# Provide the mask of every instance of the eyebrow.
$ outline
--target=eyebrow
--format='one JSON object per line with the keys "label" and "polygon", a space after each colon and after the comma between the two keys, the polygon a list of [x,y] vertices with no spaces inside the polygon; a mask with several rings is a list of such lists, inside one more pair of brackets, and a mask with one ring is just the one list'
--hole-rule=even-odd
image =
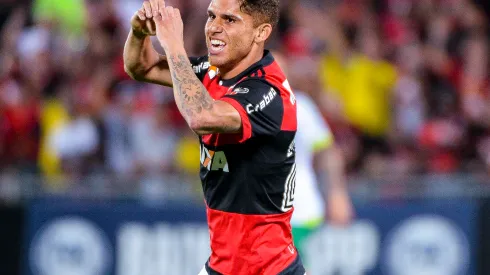
{"label": "eyebrow", "polygon": [[[226,13],[226,12],[219,15],[221,18],[228,19],[232,19],[238,21],[243,21],[243,18],[241,16],[232,14],[230,13]],[[218,16],[212,9],[208,9],[207,11],[208,15],[213,15]]]}
{"label": "eyebrow", "polygon": [[222,14],[222,17],[226,19],[233,19],[239,21],[237,20],[242,20],[242,18],[238,16],[231,14],[227,13],[223,13],[225,14]]}

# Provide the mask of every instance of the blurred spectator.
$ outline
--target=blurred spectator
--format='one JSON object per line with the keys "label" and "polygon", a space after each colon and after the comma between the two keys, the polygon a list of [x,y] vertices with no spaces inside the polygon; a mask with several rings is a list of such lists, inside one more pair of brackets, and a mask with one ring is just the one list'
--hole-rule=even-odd
{"label": "blurred spectator", "polygon": [[[349,15],[351,12],[358,13],[356,9],[352,10],[353,7],[345,7],[346,22],[334,22],[335,18],[329,18],[323,23],[329,25],[331,30],[323,34],[327,44],[327,52],[323,57],[319,72],[323,85],[323,90],[327,93],[330,100],[335,101],[338,106],[335,110],[341,112],[345,122],[359,133],[360,145],[360,151],[354,166],[358,169],[365,159],[377,155],[385,157],[391,152],[387,139],[392,119],[392,112],[393,90],[396,84],[397,74],[394,66],[383,59],[382,47],[377,29],[369,24],[356,25],[356,16]],[[354,23],[349,22],[354,19]]]}
{"label": "blurred spectator", "polygon": [[164,105],[156,105],[154,111],[150,112],[146,112],[142,111],[138,112],[131,117],[129,124],[130,143],[134,146],[132,157],[137,170],[143,172],[150,172],[155,173],[168,172],[174,170],[174,159],[175,149],[178,138],[175,128],[172,128],[172,124],[169,120],[168,107]]}
{"label": "blurred spectator", "polygon": [[29,94],[27,88],[20,82],[13,78],[0,83],[1,99],[2,103],[1,114],[2,118],[1,125],[2,154],[1,159],[4,167],[12,167],[17,169],[21,172],[36,172],[36,161],[39,143],[39,132],[38,117],[39,103],[34,95]]}
{"label": "blurred spectator", "polygon": [[422,59],[420,45],[416,44],[402,46],[398,51],[397,62],[399,75],[394,92],[394,119],[393,124],[395,132],[394,135],[399,139],[396,141],[404,144],[411,144],[415,142],[420,132],[425,119],[426,107],[422,84],[420,78],[421,65]]}
{"label": "blurred spectator", "polygon": [[[71,38],[79,36],[84,34],[86,23],[87,25],[88,16],[86,8],[86,0],[34,0],[33,11],[34,18],[38,22],[51,25],[66,35]],[[90,21],[98,17],[96,16],[90,15]]]}
{"label": "blurred spectator", "polygon": [[60,156],[56,152],[54,146],[57,146],[51,142],[52,136],[62,128],[66,126],[70,120],[70,116],[68,112],[67,107],[63,99],[66,98],[66,91],[63,95],[62,89],[68,89],[67,84],[60,84],[60,87],[55,87],[56,91],[54,93],[57,97],[50,97],[45,99],[42,105],[40,114],[41,136],[41,143],[39,157],[39,163],[42,173],[50,177],[61,174]]}
{"label": "blurred spectator", "polygon": [[187,174],[191,174],[198,170],[200,161],[199,162],[200,154],[200,150],[199,145],[196,140],[195,134],[189,130],[183,131],[183,135],[180,139],[176,147],[176,164],[179,171]]}
{"label": "blurred spectator", "polygon": [[381,59],[379,45],[380,42],[375,31],[365,29],[359,38],[360,51],[350,48],[354,46],[352,44],[341,50],[331,50],[323,59],[320,72],[325,91],[338,99],[343,109],[347,121],[362,132],[366,137],[373,138],[385,136],[389,128],[391,117],[390,105],[392,94],[392,90],[395,84],[396,78],[396,73],[394,67]]}

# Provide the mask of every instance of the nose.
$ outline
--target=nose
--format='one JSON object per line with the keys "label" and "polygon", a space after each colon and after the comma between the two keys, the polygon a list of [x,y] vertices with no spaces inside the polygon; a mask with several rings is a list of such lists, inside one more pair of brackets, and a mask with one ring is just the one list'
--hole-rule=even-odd
{"label": "nose", "polygon": [[223,31],[223,27],[219,19],[217,18],[211,22],[209,22],[208,26],[208,30],[211,34],[220,33]]}

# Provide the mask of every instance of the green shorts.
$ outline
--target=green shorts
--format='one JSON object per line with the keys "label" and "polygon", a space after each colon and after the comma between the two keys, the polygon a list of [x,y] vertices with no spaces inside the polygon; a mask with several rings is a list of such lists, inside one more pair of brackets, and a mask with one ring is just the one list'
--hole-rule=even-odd
{"label": "green shorts", "polygon": [[310,236],[320,227],[323,222],[323,219],[317,219],[300,225],[296,225],[292,226],[292,232],[294,243],[298,251],[298,252],[302,259],[305,266],[308,266],[308,260],[306,256],[306,243]]}

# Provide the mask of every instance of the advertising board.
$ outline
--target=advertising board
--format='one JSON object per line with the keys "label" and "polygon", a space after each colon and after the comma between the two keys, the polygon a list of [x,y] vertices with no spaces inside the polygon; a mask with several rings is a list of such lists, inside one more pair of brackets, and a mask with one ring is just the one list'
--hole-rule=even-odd
{"label": "advertising board", "polygon": [[147,206],[136,202],[125,202],[63,201],[44,200],[32,203],[28,213],[28,234],[27,238],[28,250],[25,261],[27,267],[24,274],[41,275],[63,274],[70,275],[102,275],[113,274],[118,275],[197,274],[209,256],[209,236],[203,207],[182,202],[158,207]]}
{"label": "advertising board", "polygon": [[[55,274],[78,275],[145,275],[168,274],[194,275],[198,274],[209,255],[209,238],[204,207],[183,202],[169,203],[156,208],[136,202],[52,201],[41,200],[31,204],[28,213],[27,247],[25,275],[51,275]],[[356,219],[349,227],[341,228],[326,225],[309,237],[304,257],[311,275],[381,275],[471,275],[476,274],[477,214],[477,203],[460,200],[454,201],[444,200],[428,201],[418,200],[405,202],[381,202],[357,205]]]}
{"label": "advertising board", "polygon": [[476,274],[477,226],[477,204],[467,201],[450,201],[444,200],[428,201],[419,200],[406,202],[388,202],[368,204],[357,207],[357,219],[350,227],[342,228],[326,225],[312,235],[308,241],[305,258],[309,266],[311,275],[359,275],[363,274],[410,275],[469,275]]}

